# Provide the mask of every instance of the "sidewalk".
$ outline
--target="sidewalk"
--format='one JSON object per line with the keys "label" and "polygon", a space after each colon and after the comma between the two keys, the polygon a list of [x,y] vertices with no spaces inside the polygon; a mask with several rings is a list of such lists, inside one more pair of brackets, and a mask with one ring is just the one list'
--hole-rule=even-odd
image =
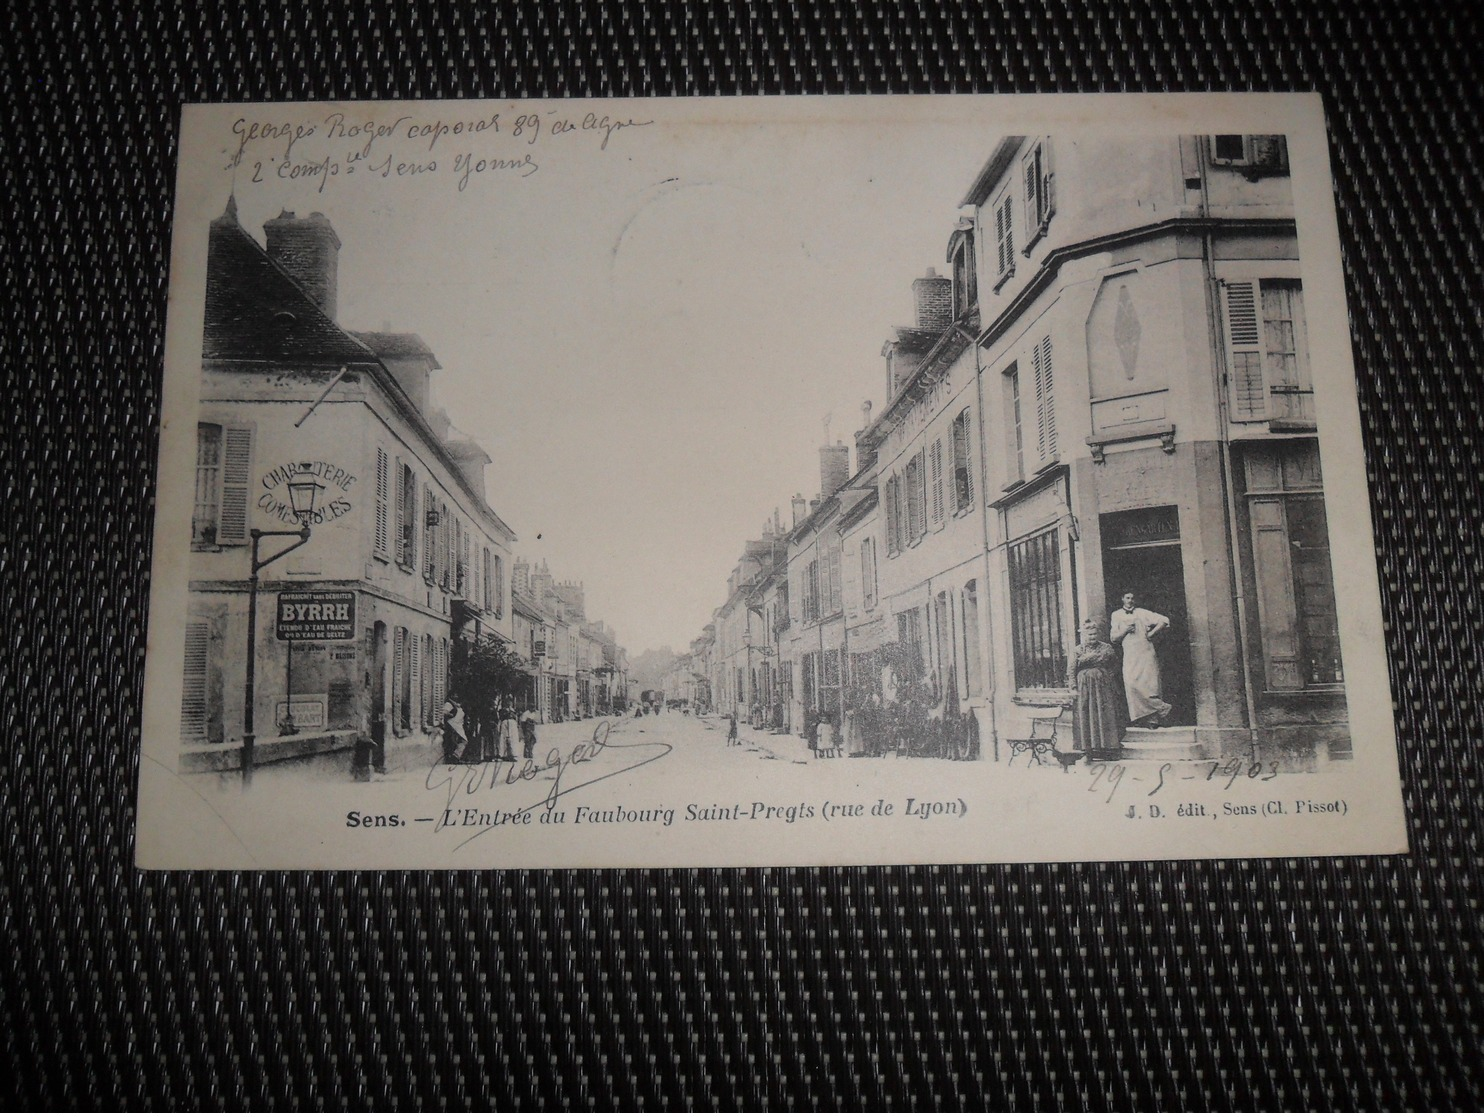
{"label": "sidewalk", "polygon": [[[764,758],[798,764],[812,764],[842,761],[850,758],[844,754],[831,757],[822,757],[813,752],[803,736],[790,733],[777,733],[768,729],[752,727],[739,720],[738,727],[740,747],[759,754]],[[718,744],[725,747],[729,724],[729,718],[717,715],[707,715],[696,719],[718,733]]]}

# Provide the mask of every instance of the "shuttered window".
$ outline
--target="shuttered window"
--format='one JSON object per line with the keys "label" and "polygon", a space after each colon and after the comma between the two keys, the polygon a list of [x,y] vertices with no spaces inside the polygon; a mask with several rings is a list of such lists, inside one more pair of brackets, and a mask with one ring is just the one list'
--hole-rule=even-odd
{"label": "shuttered window", "polygon": [[227,425],[224,429],[224,444],[220,525],[216,541],[223,545],[248,543],[249,539],[249,489],[251,480],[253,448],[253,432],[249,427]]}
{"label": "shuttered window", "polygon": [[1049,144],[1043,140],[1034,144],[1024,157],[1022,164],[1025,199],[1025,225],[1026,241],[1023,251],[1028,254],[1033,244],[1046,230],[1055,211],[1054,182]]}
{"label": "shuttered window", "polygon": [[198,447],[195,498],[193,509],[192,539],[195,546],[216,546],[239,545],[249,542],[249,492],[252,469],[254,432],[250,425],[198,424]]}
{"label": "shuttered window", "polygon": [[423,669],[421,673],[419,685],[419,699],[422,721],[425,726],[430,727],[436,724],[437,711],[433,702],[433,688],[432,684],[434,656],[432,651],[434,639],[431,635],[426,635],[421,639]]}
{"label": "shuttered window", "polygon": [[966,407],[954,420],[952,432],[954,513],[962,513],[972,506],[974,493],[970,432],[971,415]]}
{"label": "shuttered window", "polygon": [[207,677],[210,642],[210,624],[203,621],[190,621],[186,624],[181,709],[181,740],[204,740],[207,735]]}
{"label": "shuttered window", "polygon": [[473,597],[473,573],[471,554],[471,538],[467,529],[460,525],[460,547],[458,577],[458,592],[467,597]]}
{"label": "shuttered window", "polygon": [[925,451],[920,451],[909,462],[905,470],[907,543],[914,543],[925,534],[927,510],[927,472],[925,460]]}
{"label": "shuttered window", "polygon": [[1309,362],[1302,286],[1297,280],[1226,281],[1222,287],[1231,417],[1234,422],[1287,421],[1309,425],[1314,421],[1313,389]]}
{"label": "shuttered window", "polygon": [[1226,318],[1232,419],[1239,421],[1266,419],[1266,392],[1262,372],[1261,333],[1257,315],[1257,286],[1255,282],[1228,283],[1223,287]]}
{"label": "shuttered window", "polygon": [[416,571],[416,475],[410,465],[398,461],[397,466],[397,560],[404,568]]}
{"label": "shuttered window", "polygon": [[453,579],[453,568],[456,561],[453,535],[455,523],[446,504],[440,501],[440,515],[439,538],[440,552],[439,585],[445,589],[449,588]]}
{"label": "shuttered window", "polygon": [[406,728],[407,718],[405,691],[407,683],[409,661],[407,629],[396,626],[393,637],[392,706],[392,718],[394,730]]}
{"label": "shuttered window", "polygon": [[889,556],[899,552],[901,544],[901,519],[899,478],[894,475],[885,483],[885,505],[887,552]]}
{"label": "shuttered window", "polygon": [[1057,460],[1058,446],[1055,401],[1055,384],[1052,357],[1051,337],[1047,336],[1033,348],[1032,357],[1035,399],[1038,467]]}
{"label": "shuttered window", "polygon": [[389,457],[385,449],[378,446],[376,450],[375,473],[375,500],[374,553],[382,557],[390,557],[390,488],[391,482]]}
{"label": "shuttered window", "polygon": [[407,728],[411,729],[416,723],[415,713],[420,699],[422,682],[421,676],[427,672],[427,664],[425,658],[421,656],[421,642],[415,634],[409,634],[409,675],[407,693]]}
{"label": "shuttered window", "polygon": [[1014,274],[1013,192],[1007,191],[993,209],[996,240],[996,272],[997,280],[1002,281]]}
{"label": "shuttered window", "polygon": [[930,512],[932,525],[937,528],[944,523],[944,488],[943,447],[941,438],[933,442],[929,456],[930,468]]}
{"label": "shuttered window", "polygon": [[1000,441],[1004,449],[1007,487],[1025,479],[1025,435],[1023,417],[1021,382],[1017,363],[1013,363],[1004,371],[1003,412],[1007,429],[1004,436]]}

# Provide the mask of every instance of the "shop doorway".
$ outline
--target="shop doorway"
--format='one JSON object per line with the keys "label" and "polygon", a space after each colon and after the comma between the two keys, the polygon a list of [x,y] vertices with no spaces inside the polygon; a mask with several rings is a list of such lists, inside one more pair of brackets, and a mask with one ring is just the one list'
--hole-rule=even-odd
{"label": "shop doorway", "polygon": [[1170,628],[1154,641],[1160,664],[1163,699],[1173,706],[1166,725],[1194,726],[1196,718],[1190,648],[1191,640],[1177,508],[1171,506],[1103,515],[1101,519],[1106,611],[1101,621],[1119,607],[1124,593],[1133,591],[1138,605],[1170,618]]}

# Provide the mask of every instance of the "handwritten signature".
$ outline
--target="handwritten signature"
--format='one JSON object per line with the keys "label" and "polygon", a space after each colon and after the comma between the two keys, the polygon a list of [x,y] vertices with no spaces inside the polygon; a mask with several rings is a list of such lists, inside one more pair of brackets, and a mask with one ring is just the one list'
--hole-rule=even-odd
{"label": "handwritten signature", "polygon": [[[516,816],[540,807],[550,810],[561,797],[663,759],[673,751],[673,745],[658,741],[618,744],[608,742],[612,725],[606,719],[595,726],[590,740],[580,742],[565,753],[556,747],[548,751],[543,764],[530,757],[523,760],[490,760],[474,766],[452,765],[440,762],[430,767],[424,785],[431,791],[442,790],[446,796],[445,808],[433,826],[435,832],[443,829],[459,801],[500,792],[503,788],[514,787],[550,776],[551,784],[542,796],[528,805],[501,812],[500,817]],[[643,749],[650,755],[617,759],[620,766],[579,782],[570,782],[578,775],[569,775],[576,766],[590,763],[607,753],[626,752]],[[494,829],[498,821],[472,833],[454,848],[460,848]]]}

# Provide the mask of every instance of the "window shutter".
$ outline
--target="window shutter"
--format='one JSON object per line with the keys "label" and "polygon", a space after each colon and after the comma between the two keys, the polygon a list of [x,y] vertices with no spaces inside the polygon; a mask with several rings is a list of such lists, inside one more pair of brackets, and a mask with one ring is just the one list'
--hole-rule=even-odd
{"label": "window shutter", "polygon": [[918,470],[917,475],[917,530],[916,534],[919,538],[926,533],[929,508],[927,451],[925,446],[917,455]]}
{"label": "window shutter", "polygon": [[382,447],[376,447],[376,455],[374,549],[377,554],[387,555],[389,547],[389,512],[390,480],[388,455]]}
{"label": "window shutter", "polygon": [[420,535],[424,538],[423,547],[427,548],[426,531],[420,531],[421,519],[427,508],[433,507],[430,502],[418,505],[416,474],[408,465],[407,470],[408,529],[405,564],[410,571],[416,572],[418,561],[418,542]]}
{"label": "window shutter", "polygon": [[249,538],[249,491],[252,467],[253,447],[253,429],[242,426],[225,426],[223,433],[222,492],[217,543],[223,545],[248,543]]}
{"label": "window shutter", "polygon": [[1267,393],[1263,374],[1262,333],[1258,312],[1258,285],[1254,280],[1223,283],[1222,292],[1229,375],[1231,416],[1234,421],[1255,421],[1267,418]]}
{"label": "window shutter", "polygon": [[406,563],[408,553],[408,521],[411,511],[408,507],[409,497],[407,490],[407,479],[404,465],[399,457],[394,459],[393,472],[394,496],[393,517],[395,524],[395,536],[392,542],[395,557],[398,562]]}
{"label": "window shutter", "polygon": [[[425,580],[431,583],[436,576],[437,529],[431,527],[425,529],[422,565]],[[424,518],[439,507],[434,499],[432,486],[428,484],[423,491],[423,504]]]}
{"label": "window shutter", "polygon": [[[421,673],[426,671],[427,664],[420,664],[420,648],[421,640],[414,635],[410,635],[408,643],[409,647],[409,670],[408,689],[409,695],[416,695],[420,698],[422,693],[421,682]],[[408,711],[408,720],[409,726],[417,721],[411,716],[412,710]]]}
{"label": "window shutter", "polygon": [[1042,142],[1038,149],[1041,178],[1041,197],[1042,201],[1040,219],[1040,225],[1045,226],[1055,214],[1055,182],[1054,165],[1051,142]]}
{"label": "window shutter", "polygon": [[973,472],[970,459],[970,412],[966,409],[955,418],[953,426],[953,463],[954,507],[956,513],[973,506]]}
{"label": "window shutter", "polygon": [[1057,455],[1057,440],[1051,344],[1049,336],[1033,349],[1033,372],[1036,401],[1038,458],[1043,463],[1055,459]]}
{"label": "window shutter", "polygon": [[897,536],[897,518],[896,485],[895,476],[888,479],[885,485],[885,511],[887,551],[888,555],[895,553]]}
{"label": "window shutter", "polygon": [[942,440],[938,439],[933,443],[931,457],[931,514],[934,525],[941,525],[944,519],[943,464],[943,451]]}
{"label": "window shutter", "polygon": [[1023,177],[1025,193],[1024,215],[1026,251],[1029,252],[1031,244],[1039,231],[1038,197],[1039,177],[1036,165],[1034,150],[1023,159]]}
{"label": "window shutter", "polygon": [[1282,499],[1252,499],[1251,520],[1260,622],[1267,683],[1272,690],[1301,690],[1305,684],[1299,659],[1298,622],[1288,533]]}
{"label": "window shutter", "polygon": [[432,636],[424,635],[419,641],[422,645],[422,659],[424,668],[419,679],[418,700],[421,722],[426,727],[431,727],[434,722],[431,699],[431,671],[427,669],[431,661],[431,650]]}
{"label": "window shutter", "polygon": [[182,740],[200,740],[206,737],[207,664],[210,641],[209,622],[190,621],[186,626],[180,730]]}
{"label": "window shutter", "polygon": [[453,551],[453,533],[454,525],[448,506],[440,501],[440,539],[442,562],[439,581],[442,588],[446,589],[450,586],[452,568],[456,561]]}
{"label": "window shutter", "polygon": [[1013,211],[1013,192],[1007,192],[995,209],[995,226],[997,250],[997,276],[1002,277],[1012,273],[1014,265]]}
{"label": "window shutter", "polygon": [[393,708],[393,726],[402,726],[404,717],[403,694],[405,674],[407,669],[406,656],[407,634],[405,629],[398,627],[394,631],[393,676],[392,698]]}

